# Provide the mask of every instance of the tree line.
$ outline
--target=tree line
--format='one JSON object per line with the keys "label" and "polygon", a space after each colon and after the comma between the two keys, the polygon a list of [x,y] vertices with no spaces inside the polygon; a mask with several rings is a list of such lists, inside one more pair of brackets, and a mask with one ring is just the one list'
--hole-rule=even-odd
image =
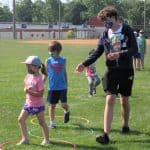
{"label": "tree line", "polygon": [[[16,0],[16,21],[18,22],[22,22],[43,23],[49,23],[53,24],[58,22],[58,18],[60,17],[61,18],[61,22],[72,22],[72,23],[77,25],[85,23],[88,23],[89,19],[90,18],[96,16],[99,11],[105,6],[110,5],[114,5],[119,11],[121,17],[128,23],[133,26],[138,25],[136,26],[141,25],[141,27],[144,23],[144,2],[146,3],[145,6],[146,19],[145,20],[146,25],[150,25],[150,1],[148,0],[133,0],[135,1],[127,0],[70,0],[66,3],[62,3],[61,0],[36,0],[34,3],[30,0]],[[2,4],[0,4],[0,20],[1,22],[5,22],[12,21],[12,15],[13,17],[12,10],[7,6],[2,6]],[[59,11],[60,9],[60,13],[59,15]]]}

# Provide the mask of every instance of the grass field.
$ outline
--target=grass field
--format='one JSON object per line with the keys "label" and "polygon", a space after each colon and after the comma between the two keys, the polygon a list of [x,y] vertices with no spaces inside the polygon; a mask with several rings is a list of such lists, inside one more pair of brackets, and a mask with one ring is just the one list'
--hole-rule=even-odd
{"label": "grass field", "polygon": [[[4,149],[9,150],[40,150],[44,149],[59,150],[127,150],[150,150],[150,93],[149,95],[150,87],[150,51],[148,51],[145,61],[145,70],[137,72],[135,72],[135,80],[133,88],[133,94],[130,100],[131,108],[130,123],[131,133],[128,135],[120,135],[121,124],[120,105],[117,99],[114,111],[114,117],[112,125],[112,130],[110,135],[111,143],[106,146],[97,144],[95,141],[95,136],[102,132],[103,124],[103,115],[105,100],[105,95],[102,89],[102,84],[97,89],[97,93],[93,98],[88,98],[88,84],[84,73],[75,75],[74,70],[77,64],[81,61],[88,55],[88,51],[92,48],[94,48],[94,45],[63,45],[63,50],[62,55],[67,58],[67,68],[69,84],[68,91],[68,101],[71,111],[71,119],[69,123],[64,125],[63,122],[63,111],[58,104],[56,111],[56,123],[58,127],[56,129],[50,130],[50,135],[52,143],[50,147],[44,147],[40,146],[42,136],[41,129],[39,126],[35,117],[29,117],[27,121],[28,130],[30,135],[30,146],[21,146],[17,147],[15,144],[20,138],[20,133],[17,118],[24,103],[23,80],[26,73],[26,69],[24,65],[19,62],[24,61],[28,55],[39,55],[43,62],[48,56],[47,45],[23,43],[16,41],[0,41],[0,113],[0,143],[4,145]],[[102,56],[97,63],[97,71],[102,76],[105,70],[104,56]],[[47,122],[49,121],[48,116],[47,106],[45,114]],[[46,100],[47,90],[45,90],[45,98]],[[45,85],[46,89],[47,85]]]}

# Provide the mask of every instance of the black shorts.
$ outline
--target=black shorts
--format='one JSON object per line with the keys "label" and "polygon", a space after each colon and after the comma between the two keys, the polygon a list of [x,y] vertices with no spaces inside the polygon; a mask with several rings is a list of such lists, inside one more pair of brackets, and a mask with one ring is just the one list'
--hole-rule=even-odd
{"label": "black shorts", "polygon": [[140,53],[138,51],[133,57],[136,59],[140,59]]}
{"label": "black shorts", "polygon": [[108,69],[105,73],[104,77],[102,78],[102,82],[104,90],[107,93],[115,94],[117,95],[119,93],[124,96],[130,96],[132,92],[132,88],[134,77],[134,70],[132,69]]}
{"label": "black shorts", "polygon": [[48,91],[47,101],[51,104],[57,104],[59,101],[60,99],[61,103],[67,103],[67,89],[63,90],[52,90]]}

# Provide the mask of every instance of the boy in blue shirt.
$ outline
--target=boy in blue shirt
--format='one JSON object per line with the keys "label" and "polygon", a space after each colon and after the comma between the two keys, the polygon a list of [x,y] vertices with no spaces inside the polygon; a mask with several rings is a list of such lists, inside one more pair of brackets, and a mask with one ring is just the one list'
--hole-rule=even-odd
{"label": "boy in blue shirt", "polygon": [[50,56],[46,61],[46,67],[48,75],[48,92],[47,101],[48,101],[50,105],[49,108],[50,124],[50,128],[56,128],[56,126],[54,122],[55,116],[55,111],[56,105],[59,101],[60,99],[61,103],[61,106],[64,110],[64,123],[67,123],[69,120],[70,113],[69,111],[69,107],[67,103],[67,82],[66,63],[66,58],[60,56],[61,51],[62,49],[62,45],[57,41],[52,41],[49,46],[48,49]]}

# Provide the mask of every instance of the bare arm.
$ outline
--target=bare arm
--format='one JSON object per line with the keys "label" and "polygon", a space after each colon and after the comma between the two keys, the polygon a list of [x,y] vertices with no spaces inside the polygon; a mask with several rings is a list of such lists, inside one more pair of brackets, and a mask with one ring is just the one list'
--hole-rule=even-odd
{"label": "bare arm", "polygon": [[44,93],[44,89],[40,91],[34,91],[30,89],[24,89],[25,92],[33,96],[38,97],[42,97]]}
{"label": "bare arm", "polygon": [[68,80],[67,76],[66,65],[64,66],[65,76],[65,77],[67,85],[68,85]]}
{"label": "bare arm", "polygon": [[47,67],[47,58],[45,61],[45,70],[46,74],[43,74],[42,78],[45,83],[47,79],[47,72],[48,74]]}

